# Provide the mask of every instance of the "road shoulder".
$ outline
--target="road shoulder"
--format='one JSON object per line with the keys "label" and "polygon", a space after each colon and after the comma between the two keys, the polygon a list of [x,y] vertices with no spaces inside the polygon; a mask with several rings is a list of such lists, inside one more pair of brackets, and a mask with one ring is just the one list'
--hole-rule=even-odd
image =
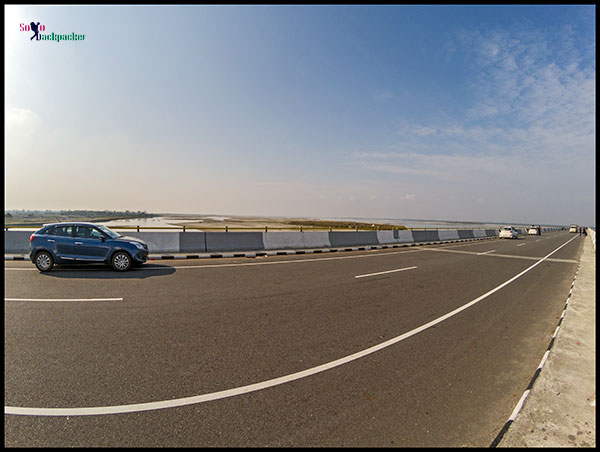
{"label": "road shoulder", "polygon": [[596,441],[595,332],[595,251],[590,237],[585,240],[579,268],[565,316],[548,359],[521,410],[497,447],[596,447]]}

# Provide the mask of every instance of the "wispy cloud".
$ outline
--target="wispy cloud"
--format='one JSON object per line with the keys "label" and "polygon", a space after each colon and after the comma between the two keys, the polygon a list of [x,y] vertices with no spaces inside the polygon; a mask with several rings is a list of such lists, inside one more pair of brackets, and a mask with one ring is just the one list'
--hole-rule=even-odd
{"label": "wispy cloud", "polygon": [[462,116],[430,119],[419,122],[404,120],[396,127],[397,143],[394,150],[383,152],[354,152],[351,157],[353,163],[361,168],[378,172],[427,177],[431,180],[448,180],[464,178],[480,181],[498,178],[513,182],[534,180],[547,184],[556,183],[556,178],[562,171],[562,177],[576,177],[573,168],[584,169],[593,161],[595,149],[595,68],[573,43],[573,30],[568,27],[563,28],[558,36],[543,33],[535,29],[522,27],[512,32],[501,29],[462,30],[445,46],[447,58],[463,58],[473,76],[466,81],[473,90],[476,101],[464,108]]}

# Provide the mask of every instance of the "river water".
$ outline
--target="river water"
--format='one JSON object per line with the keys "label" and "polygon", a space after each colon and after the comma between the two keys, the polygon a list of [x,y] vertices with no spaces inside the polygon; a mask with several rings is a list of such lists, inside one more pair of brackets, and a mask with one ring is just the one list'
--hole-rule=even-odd
{"label": "river water", "polygon": [[[504,225],[523,226],[530,226],[527,224],[511,223],[475,222],[461,222],[438,220],[404,219],[378,218],[359,218],[337,217],[324,217],[315,219],[323,221],[342,221],[372,223],[402,225],[408,228],[483,228],[490,229],[499,227]],[[102,222],[106,226],[117,229],[116,226],[134,226],[158,228],[163,227],[172,228],[176,226],[176,223],[183,224],[187,222],[196,222],[202,219],[214,221],[223,221],[223,227],[227,224],[226,220],[231,217],[214,215],[191,215],[183,217],[165,216],[146,218],[139,218],[125,219]],[[36,230],[40,228],[23,228],[15,229],[11,228],[11,230]]]}

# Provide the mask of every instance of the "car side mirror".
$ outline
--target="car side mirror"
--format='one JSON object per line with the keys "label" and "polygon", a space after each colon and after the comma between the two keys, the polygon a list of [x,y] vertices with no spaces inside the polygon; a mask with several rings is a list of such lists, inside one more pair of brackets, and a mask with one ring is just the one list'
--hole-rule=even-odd
{"label": "car side mirror", "polygon": [[101,236],[100,239],[101,242],[104,242],[105,241],[105,237],[103,236]]}

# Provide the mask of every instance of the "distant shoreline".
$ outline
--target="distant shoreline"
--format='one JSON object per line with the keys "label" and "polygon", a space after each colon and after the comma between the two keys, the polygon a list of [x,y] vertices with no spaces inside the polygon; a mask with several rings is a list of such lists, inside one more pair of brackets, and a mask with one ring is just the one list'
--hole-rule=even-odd
{"label": "distant shoreline", "polygon": [[[44,224],[67,221],[85,221],[97,223],[111,223],[108,227],[123,226],[133,226],[137,220],[140,227],[169,227],[210,228],[215,229],[228,227],[232,229],[262,229],[266,228],[277,229],[291,229],[296,227],[325,229],[324,228],[375,230],[434,228],[438,226],[444,228],[477,226],[483,228],[494,228],[502,225],[529,226],[531,223],[485,222],[446,220],[403,219],[355,217],[300,217],[200,214],[161,213],[131,212],[78,211],[26,211],[7,217],[5,211],[5,226],[16,227],[40,227]],[[542,226],[561,226],[546,224]]]}

